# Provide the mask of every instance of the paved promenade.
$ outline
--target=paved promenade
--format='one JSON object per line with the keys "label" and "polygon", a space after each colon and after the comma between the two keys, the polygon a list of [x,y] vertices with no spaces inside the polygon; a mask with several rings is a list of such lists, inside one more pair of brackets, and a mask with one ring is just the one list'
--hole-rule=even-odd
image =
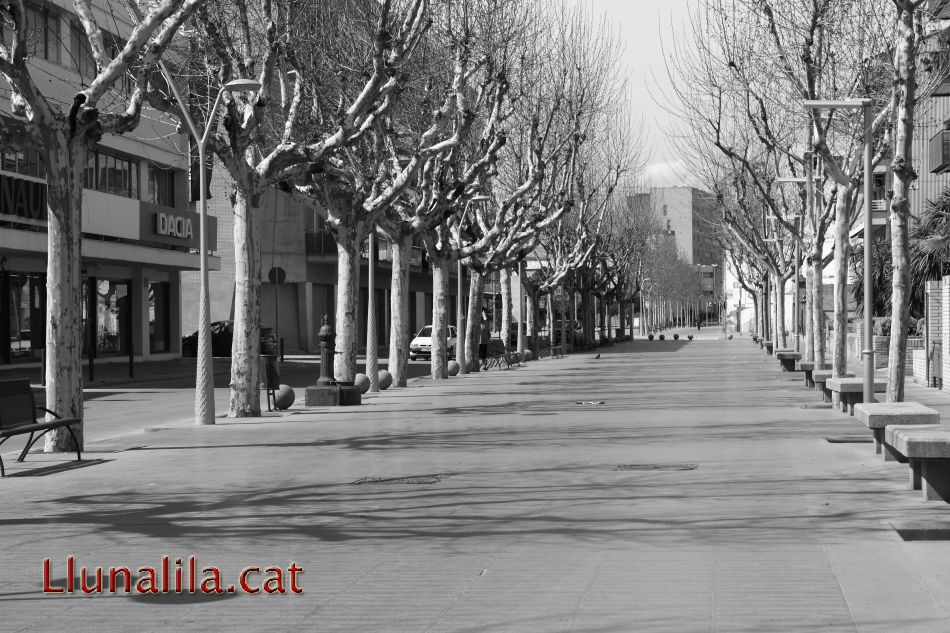
{"label": "paved promenade", "polygon": [[[10,476],[0,481],[0,631],[18,631],[462,631],[695,632],[950,631],[950,541],[904,541],[894,526],[950,530],[950,505],[924,501],[908,487],[907,466],[883,462],[869,443],[827,442],[870,437],[856,419],[819,405],[821,397],[745,339],[635,342],[583,354],[437,382],[416,378],[408,388],[367,396],[360,408],[301,410],[250,420],[224,420],[216,426],[163,429],[90,443],[86,466],[55,473],[69,459],[60,455],[31,455],[26,464],[14,464],[10,450],[23,445],[15,439],[3,448]],[[51,558],[51,586],[64,586],[68,555],[83,566],[160,566],[162,555],[220,567],[224,585],[235,584],[242,568],[297,565],[300,594],[278,595],[135,595],[43,595],[43,558]],[[911,386],[907,399],[920,399],[950,415],[950,397]],[[137,406],[129,415],[149,418],[148,407]]]}

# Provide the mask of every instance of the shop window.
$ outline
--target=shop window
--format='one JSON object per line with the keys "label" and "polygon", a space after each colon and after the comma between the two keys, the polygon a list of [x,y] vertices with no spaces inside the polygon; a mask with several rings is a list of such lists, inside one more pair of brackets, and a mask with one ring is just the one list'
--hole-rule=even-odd
{"label": "shop window", "polygon": [[149,339],[150,353],[170,352],[170,342],[171,333],[170,322],[170,284],[166,282],[155,282],[149,284],[148,295],[149,325]]}
{"label": "shop window", "polygon": [[43,343],[45,320],[45,278],[42,274],[20,273],[0,273],[0,286],[5,292],[0,298],[0,321],[5,332],[5,341],[0,341],[0,362],[34,361],[40,358]]}
{"label": "shop window", "polygon": [[129,335],[131,320],[129,290],[130,284],[128,280],[96,279],[92,285],[87,278],[83,284],[83,329],[84,333],[83,350],[87,354],[90,336],[90,291],[95,293],[94,301],[95,307],[95,320],[94,335],[96,355],[128,354]]}
{"label": "shop window", "polygon": [[175,207],[175,202],[174,190],[175,188],[175,175],[174,170],[149,163],[148,166],[148,180],[147,201],[157,204],[169,207]]}

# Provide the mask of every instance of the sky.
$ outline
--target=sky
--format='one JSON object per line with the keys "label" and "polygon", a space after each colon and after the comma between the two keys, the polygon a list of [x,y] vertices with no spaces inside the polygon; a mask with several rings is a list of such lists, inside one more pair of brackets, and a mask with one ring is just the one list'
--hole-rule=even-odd
{"label": "sky", "polygon": [[643,120],[645,137],[653,150],[644,179],[656,186],[690,184],[690,176],[684,168],[675,142],[663,132],[671,128],[671,119],[665,106],[657,101],[663,99],[663,85],[666,75],[662,46],[666,46],[668,55],[673,33],[681,34],[688,24],[689,13],[698,0],[664,0],[657,2],[642,0],[578,0],[579,4],[588,5],[595,15],[606,14],[612,24],[617,25],[625,45],[624,58],[633,86],[631,92],[631,107]]}

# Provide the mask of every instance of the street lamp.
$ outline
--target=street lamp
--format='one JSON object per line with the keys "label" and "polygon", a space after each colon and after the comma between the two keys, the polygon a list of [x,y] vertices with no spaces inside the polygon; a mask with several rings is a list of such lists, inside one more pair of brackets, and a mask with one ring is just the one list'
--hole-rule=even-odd
{"label": "street lamp", "polygon": [[475,195],[466,201],[458,226],[458,242],[457,247],[459,251],[457,261],[457,311],[456,360],[460,365],[459,374],[468,374],[468,362],[465,349],[466,333],[465,334],[466,320],[463,308],[463,269],[461,253],[462,245],[462,228],[468,212],[469,206],[474,202],[483,202],[493,200],[489,195]]}
{"label": "street lamp", "polygon": [[164,77],[178,104],[182,116],[198,146],[200,199],[199,206],[199,221],[200,289],[197,358],[195,404],[195,423],[201,425],[214,424],[215,414],[211,336],[210,300],[209,291],[207,228],[207,188],[205,168],[205,149],[223,93],[254,91],[261,89],[261,82],[251,79],[239,79],[228,82],[219,89],[202,134],[199,134],[196,126],[190,115],[187,102],[183,100],[165,63],[160,60],[159,65]]}
{"label": "street lamp", "polygon": [[874,401],[874,355],[872,335],[872,309],[873,295],[871,266],[872,232],[873,228],[871,202],[872,194],[872,100],[867,98],[831,101],[806,100],[802,103],[807,110],[838,109],[859,109],[863,110],[864,136],[864,311],[864,363],[863,401],[869,403]]}

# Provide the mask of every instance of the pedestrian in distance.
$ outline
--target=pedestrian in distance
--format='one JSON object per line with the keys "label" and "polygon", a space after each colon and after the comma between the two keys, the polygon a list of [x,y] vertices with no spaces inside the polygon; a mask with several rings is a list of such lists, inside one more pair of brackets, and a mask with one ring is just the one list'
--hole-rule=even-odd
{"label": "pedestrian in distance", "polygon": [[486,368],[488,353],[488,346],[490,339],[490,330],[487,311],[483,311],[482,318],[479,328],[479,361],[482,368]]}

